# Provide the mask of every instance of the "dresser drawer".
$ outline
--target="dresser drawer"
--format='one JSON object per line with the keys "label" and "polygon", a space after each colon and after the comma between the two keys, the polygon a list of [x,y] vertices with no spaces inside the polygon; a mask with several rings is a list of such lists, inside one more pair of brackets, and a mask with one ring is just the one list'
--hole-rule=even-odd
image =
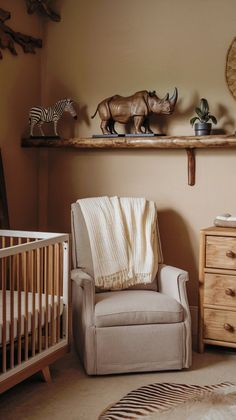
{"label": "dresser drawer", "polygon": [[229,342],[236,343],[236,312],[212,309],[204,309],[204,338],[209,339]]}
{"label": "dresser drawer", "polygon": [[206,238],[206,267],[213,268],[236,269],[236,237],[211,236],[207,235]]}
{"label": "dresser drawer", "polygon": [[212,274],[206,273],[204,281],[204,304],[215,305],[219,305],[231,307],[236,310],[236,276],[226,275]]}

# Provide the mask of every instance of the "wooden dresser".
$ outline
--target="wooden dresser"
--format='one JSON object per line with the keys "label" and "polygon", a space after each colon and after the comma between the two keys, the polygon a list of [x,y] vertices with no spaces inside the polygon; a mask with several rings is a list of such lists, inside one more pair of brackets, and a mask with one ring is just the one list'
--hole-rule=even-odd
{"label": "wooden dresser", "polygon": [[210,227],[211,228],[202,229],[200,235],[200,250],[199,275],[199,351],[203,353],[205,344],[211,344],[236,348],[236,228],[232,228]]}

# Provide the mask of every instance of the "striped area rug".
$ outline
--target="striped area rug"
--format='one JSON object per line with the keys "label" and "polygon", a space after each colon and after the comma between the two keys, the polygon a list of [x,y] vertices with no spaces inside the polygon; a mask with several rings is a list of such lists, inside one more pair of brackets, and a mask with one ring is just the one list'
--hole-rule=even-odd
{"label": "striped area rug", "polygon": [[99,420],[146,420],[150,419],[187,420],[230,420],[236,419],[236,384],[228,382],[218,384],[205,386],[168,383],[156,383],[144,386],[136,390],[130,392],[119,401],[107,409],[100,415]]}

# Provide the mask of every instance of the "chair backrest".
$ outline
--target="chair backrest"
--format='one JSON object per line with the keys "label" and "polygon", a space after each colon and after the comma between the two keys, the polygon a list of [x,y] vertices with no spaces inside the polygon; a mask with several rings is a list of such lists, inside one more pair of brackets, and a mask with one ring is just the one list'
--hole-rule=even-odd
{"label": "chair backrest", "polygon": [[[80,206],[78,202],[71,204],[71,215],[72,237],[72,250],[73,264],[73,268],[80,268],[94,278],[94,272],[92,258],[90,243],[89,237],[86,225]],[[157,244],[158,260],[159,264],[163,263],[163,257],[159,232],[158,221],[157,222],[157,228],[156,226],[157,234]]]}

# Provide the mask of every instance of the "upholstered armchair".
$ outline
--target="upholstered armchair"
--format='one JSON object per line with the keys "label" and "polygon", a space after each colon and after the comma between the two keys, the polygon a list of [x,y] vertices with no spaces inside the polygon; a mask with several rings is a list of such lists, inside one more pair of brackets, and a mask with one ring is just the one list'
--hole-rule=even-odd
{"label": "upholstered armchair", "polygon": [[149,285],[140,290],[134,287],[128,290],[116,291],[109,291],[96,293],[93,276],[94,275],[90,243],[85,221],[79,203],[72,203],[72,236],[73,268],[71,273],[72,283],[72,289],[73,333],[75,346],[86,371],[90,375],[112,374],[125,372],[154,371],[188,368],[191,364],[192,353],[191,346],[191,325],[190,314],[186,290],[187,272],[164,264],[158,228],[157,227],[158,243],[159,265],[156,279]]}

